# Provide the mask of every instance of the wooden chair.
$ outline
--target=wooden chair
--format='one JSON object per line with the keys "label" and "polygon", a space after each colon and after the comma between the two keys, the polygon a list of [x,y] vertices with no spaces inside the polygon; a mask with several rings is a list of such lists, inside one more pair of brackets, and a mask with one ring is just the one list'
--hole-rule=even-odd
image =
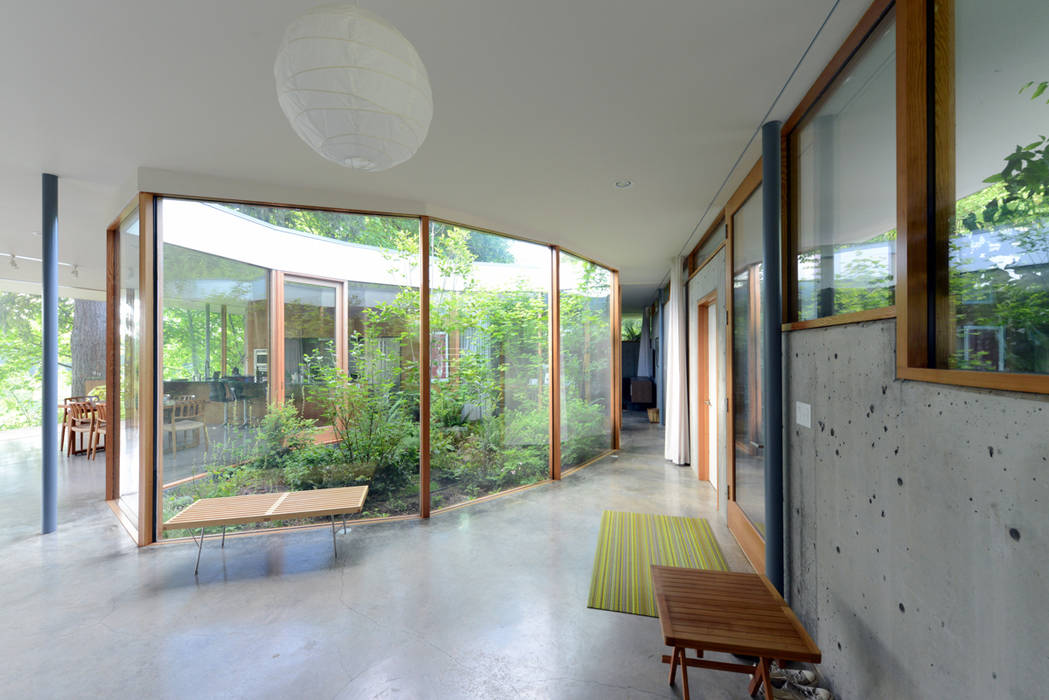
{"label": "wooden chair", "polygon": [[107,404],[104,402],[100,402],[95,405],[95,418],[90,438],[88,458],[94,460],[96,455],[100,436],[103,438],[103,446],[108,448],[108,435]]}
{"label": "wooden chair", "polygon": [[60,450],[67,448],[66,441],[67,429],[69,421],[69,404],[76,402],[86,402],[91,399],[87,396],[75,396],[64,398],[62,408],[63,409],[61,430],[60,435]]}
{"label": "wooden chair", "polygon": [[171,409],[171,422],[165,426],[165,432],[170,432],[172,443],[172,455],[177,454],[177,445],[178,433],[197,431],[197,440],[193,446],[199,445],[202,437],[206,451],[210,448],[206,422],[203,417],[205,400],[192,397],[177,397]]}
{"label": "wooden chair", "polygon": [[[88,450],[90,439],[94,431],[95,415],[95,407],[93,403],[86,401],[73,401],[66,404],[68,436],[67,456],[71,456]],[[81,436],[79,443],[81,447],[77,447],[77,435]]]}

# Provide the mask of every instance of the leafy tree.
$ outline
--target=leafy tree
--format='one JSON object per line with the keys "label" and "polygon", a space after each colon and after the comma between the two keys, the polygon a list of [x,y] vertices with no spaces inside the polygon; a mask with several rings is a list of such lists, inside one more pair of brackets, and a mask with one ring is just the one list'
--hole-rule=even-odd
{"label": "leafy tree", "polygon": [[623,319],[622,326],[621,339],[628,342],[637,341],[640,339],[642,329],[641,328],[642,321],[637,319]]}
{"label": "leafy tree", "polygon": [[[39,425],[42,413],[42,297],[37,295],[0,291],[0,385],[5,389],[0,395],[0,429],[4,430]],[[73,299],[59,299],[58,314],[60,383],[68,387],[71,381],[70,370],[72,363],[70,340],[73,326],[74,304]]]}
{"label": "leafy tree", "polygon": [[[1005,157],[1003,170],[984,178],[985,188],[959,200],[949,242],[950,254],[949,279],[956,339],[967,340],[960,335],[965,328],[990,329],[1004,341],[1005,357],[994,358],[986,346],[961,343],[950,352],[949,366],[968,369],[996,370],[1002,365],[1007,371],[1049,373],[1049,138],[1041,136],[1026,145],[1018,145]],[[1004,244],[1016,254],[978,260],[972,256],[973,244],[978,242],[1000,247]],[[1033,86],[1031,100],[1041,97],[1049,83],[1029,83],[1020,88],[1021,94]]]}

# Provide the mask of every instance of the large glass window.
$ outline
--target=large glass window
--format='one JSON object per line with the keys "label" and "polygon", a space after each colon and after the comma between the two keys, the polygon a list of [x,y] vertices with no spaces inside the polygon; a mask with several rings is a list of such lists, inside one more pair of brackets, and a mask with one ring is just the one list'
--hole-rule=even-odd
{"label": "large glass window", "polygon": [[118,271],[119,375],[120,386],[119,405],[119,483],[118,504],[132,523],[137,523],[139,508],[140,430],[140,414],[139,409],[140,387],[139,367],[141,350],[139,346],[141,335],[142,314],[140,291],[140,256],[139,215],[137,209],[119,225],[119,267]]}
{"label": "large glass window", "polygon": [[430,363],[431,395],[431,502],[433,509],[549,478],[549,364],[548,355],[550,276],[550,252],[548,247],[433,221],[431,225]]}
{"label": "large glass window", "polygon": [[606,268],[562,251],[560,255],[560,281],[561,466],[563,470],[584,463],[610,449],[612,445],[611,398],[612,375],[611,314],[612,275]]}
{"label": "large glass window", "polygon": [[269,307],[269,271],[265,268],[171,242],[193,243],[182,238],[179,221],[184,211],[209,205],[164,200],[160,204],[159,213],[163,233],[167,239],[163,246],[163,286],[162,423],[163,483],[172,484],[206,476],[215,471],[244,461],[252,450],[253,429],[266,414],[268,391],[267,363],[270,340]]}
{"label": "large glass window", "polygon": [[726,239],[727,229],[725,222],[719,223],[711,234],[703,244],[694,251],[692,259],[692,269],[699,269]]}
{"label": "large glass window", "polygon": [[[560,252],[560,426],[551,426],[551,302],[553,269],[551,247],[443,222],[430,222],[429,289],[422,289],[420,219],[161,197],[156,202],[161,287],[158,315],[161,352],[156,471],[165,523],[195,501],[211,498],[364,485],[370,486],[362,513],[351,517],[375,518],[420,513],[421,379],[430,385],[429,508],[439,509],[550,478],[552,432],[561,431],[561,467],[575,467],[610,450],[613,440],[613,271],[575,256]],[[127,270],[120,270],[122,404],[127,498],[137,496],[139,335],[144,334],[138,291],[138,238],[136,221],[121,228],[121,249]],[[312,519],[230,525],[227,530],[309,524]],[[429,338],[419,339],[423,293],[429,301]],[[164,537],[190,535],[173,527]]]}
{"label": "large glass window", "polygon": [[1005,3],[958,0],[954,1],[954,94],[955,98],[954,169],[955,215],[949,225],[946,255],[948,305],[938,321],[945,331],[937,339],[948,346],[937,350],[940,366],[958,369],[1049,374],[1049,165],[1047,131],[1049,120],[1049,49],[1044,30],[1049,24],[1049,4],[1033,0]]}
{"label": "large glass window", "polygon": [[735,500],[758,530],[765,533],[765,443],[763,398],[764,346],[763,320],[764,308],[763,278],[762,191],[760,185],[733,217],[732,362],[735,486]]}
{"label": "large glass window", "polygon": [[[163,468],[165,520],[200,498],[368,484],[369,492],[361,517],[418,513],[419,221],[414,219],[259,206],[162,199],[157,217],[164,242]],[[268,522],[238,528],[294,524],[289,522]],[[168,537],[188,534],[174,529]]]}
{"label": "large glass window", "polygon": [[797,282],[795,302],[799,321],[890,306],[894,303],[896,226],[895,91],[895,24],[891,15],[882,21],[792,136],[794,209],[797,241],[795,260]]}

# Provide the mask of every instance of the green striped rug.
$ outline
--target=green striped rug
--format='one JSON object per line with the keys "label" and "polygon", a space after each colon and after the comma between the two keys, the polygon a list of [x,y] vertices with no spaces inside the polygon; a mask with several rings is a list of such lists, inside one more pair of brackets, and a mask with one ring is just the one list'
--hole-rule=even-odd
{"label": "green striped rug", "polygon": [[705,519],[648,514],[605,511],[602,518],[588,601],[589,608],[601,609],[657,617],[657,613],[650,571],[651,564],[717,570],[728,570],[721,551],[714,537],[709,524]]}

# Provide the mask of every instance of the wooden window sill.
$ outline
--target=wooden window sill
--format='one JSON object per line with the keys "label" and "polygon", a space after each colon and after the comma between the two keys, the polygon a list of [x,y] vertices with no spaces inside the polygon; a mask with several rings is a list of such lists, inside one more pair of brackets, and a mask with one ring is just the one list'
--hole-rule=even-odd
{"label": "wooden window sill", "polygon": [[867,321],[887,319],[896,317],[896,306],[890,306],[881,308],[867,310],[796,322],[784,323],[781,328],[783,332],[857,323]]}

